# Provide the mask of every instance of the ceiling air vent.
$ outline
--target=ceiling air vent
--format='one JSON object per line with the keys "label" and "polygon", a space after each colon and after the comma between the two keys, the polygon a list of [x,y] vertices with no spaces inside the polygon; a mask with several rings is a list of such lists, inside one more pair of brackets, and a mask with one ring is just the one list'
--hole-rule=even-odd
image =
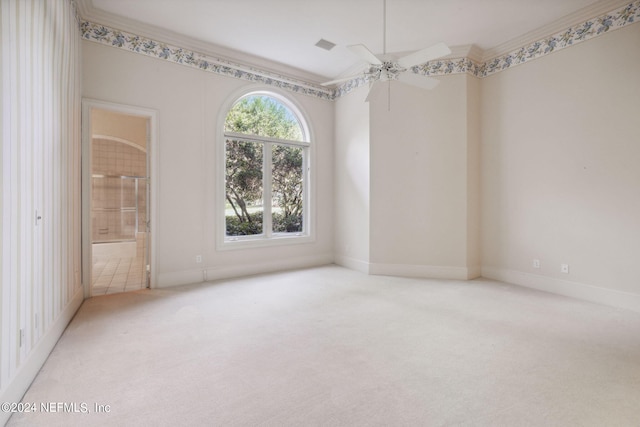
{"label": "ceiling air vent", "polygon": [[320,39],[315,45],[315,46],[319,47],[328,51],[335,47],[337,45],[336,44],[331,42],[324,39]]}

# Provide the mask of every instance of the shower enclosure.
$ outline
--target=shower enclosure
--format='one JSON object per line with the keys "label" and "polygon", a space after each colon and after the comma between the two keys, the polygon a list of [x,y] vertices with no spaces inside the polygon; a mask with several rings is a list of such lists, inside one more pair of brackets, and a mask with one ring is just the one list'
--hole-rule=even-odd
{"label": "shower enclosure", "polygon": [[110,175],[100,174],[92,174],[92,194],[93,198],[92,209],[92,243],[135,242],[137,233],[144,233],[146,228],[146,192],[147,180],[145,176]]}
{"label": "shower enclosure", "polygon": [[82,148],[82,222],[83,260],[82,277],[86,297],[141,290],[153,286],[155,275],[152,224],[154,217],[155,195],[150,173],[155,169],[157,158],[153,148],[156,125],[156,113],[151,110],[94,100],[84,99],[83,103],[82,120],[83,143]]}
{"label": "shower enclosure", "polygon": [[90,178],[91,194],[91,229],[92,265],[91,290],[92,296],[141,289],[149,285],[148,263],[148,189],[146,137],[147,119],[94,110],[93,117],[94,132],[91,144],[91,174]]}

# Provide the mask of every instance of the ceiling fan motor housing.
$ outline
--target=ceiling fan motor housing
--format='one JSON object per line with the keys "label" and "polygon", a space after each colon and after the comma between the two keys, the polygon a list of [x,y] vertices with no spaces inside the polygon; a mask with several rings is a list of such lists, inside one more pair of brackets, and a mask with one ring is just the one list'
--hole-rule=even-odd
{"label": "ceiling fan motor housing", "polygon": [[398,63],[390,61],[386,61],[380,65],[372,65],[369,69],[365,74],[371,81],[382,80],[397,80],[399,74],[407,70],[406,68],[401,67]]}

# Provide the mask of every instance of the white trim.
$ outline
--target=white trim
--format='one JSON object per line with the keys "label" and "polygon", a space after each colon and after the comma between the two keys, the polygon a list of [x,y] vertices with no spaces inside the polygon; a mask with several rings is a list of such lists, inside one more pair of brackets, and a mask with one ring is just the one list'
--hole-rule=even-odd
{"label": "white trim", "polygon": [[168,288],[172,287],[238,277],[297,269],[315,267],[332,264],[334,257],[330,254],[316,255],[293,258],[289,258],[260,263],[235,265],[228,265],[211,267],[202,269],[195,269],[160,273],[157,288]]}
{"label": "white trim", "polygon": [[155,288],[167,288],[175,286],[178,286],[203,282],[205,278],[204,275],[204,270],[200,269],[189,269],[191,270],[186,270],[167,272],[159,273]]}
{"label": "white trim", "polygon": [[[258,84],[245,86],[233,92],[221,106],[217,122],[215,148],[215,216],[215,245],[217,251],[257,248],[284,245],[311,243],[315,241],[315,200],[316,196],[315,185],[315,165],[316,149],[311,121],[294,97],[282,91],[267,85]],[[265,95],[276,99],[291,111],[296,117],[302,130],[303,141],[284,141],[285,143],[300,147],[306,152],[303,157],[304,189],[303,211],[304,219],[302,233],[290,233],[250,236],[239,236],[232,238],[227,238],[224,208],[226,191],[225,184],[226,167],[225,162],[225,153],[227,134],[224,130],[224,125],[229,111],[237,101],[249,95]],[[248,136],[241,139],[254,139],[265,142],[265,147],[272,143],[280,143],[277,139]],[[263,191],[269,191],[268,182],[263,182]],[[270,228],[270,224],[265,222],[266,226]],[[271,150],[264,150],[268,154]],[[265,211],[265,216],[269,213]]]}
{"label": "white trim", "polygon": [[309,268],[332,264],[334,257],[330,254],[314,255],[293,258],[279,259],[281,260],[259,263],[228,266],[228,265],[212,267],[205,270],[206,278],[208,281],[239,277],[251,275],[276,272],[304,268]]}
{"label": "white trim", "polygon": [[640,312],[640,294],[631,293],[612,289],[608,289],[576,282],[544,276],[510,270],[487,267],[482,267],[482,277],[489,279],[501,281],[538,290],[552,293],[587,301],[605,305]]}
{"label": "white trim", "polygon": [[260,82],[273,86],[327,100],[331,100],[333,91],[320,85],[300,80],[296,80],[282,75],[240,64],[217,57],[205,55],[200,52],[188,49],[151,38],[142,37],[138,34],[108,27],[99,23],[84,21],[81,25],[81,36],[85,40],[97,43],[114,48],[123,49],[159,59],[165,60],[200,70],[230,77],[237,78],[253,82]]}
{"label": "white trim", "polygon": [[370,263],[367,261],[349,257],[341,255],[334,255],[334,263],[340,266],[357,271],[362,273],[369,274],[370,272]]}
{"label": "white trim", "polygon": [[467,280],[469,276],[468,269],[463,267],[443,266],[414,265],[404,264],[389,264],[371,263],[369,270],[370,274],[375,275],[398,276],[403,277],[439,279]]}
{"label": "white trim", "polygon": [[[282,75],[275,75],[266,69],[259,69],[220,58],[217,54],[212,57],[197,52],[206,52],[213,46],[219,51],[227,48],[196,41],[200,48],[191,49],[187,47],[193,40],[167,30],[94,9],[90,4],[90,0],[78,0],[80,4],[79,10],[81,15],[96,22],[84,21],[81,25],[83,38],[90,41],[147,55],[231,77],[260,82],[322,99],[331,100],[344,96],[369,80],[361,76],[330,89],[316,83],[325,79],[308,78],[301,81]],[[429,62],[418,67],[418,74],[440,76],[449,74],[468,73],[481,78],[527,62],[635,22],[640,22],[639,17],[640,0],[601,0],[544,26],[494,47],[484,52],[475,45],[454,47],[455,53],[444,59]],[[556,34],[573,31],[574,27],[593,25],[590,20],[596,20],[609,14],[615,14],[627,7],[635,7],[634,18],[626,19],[611,26],[603,25],[593,33],[582,35],[576,40],[561,41],[559,47],[557,38],[549,39]],[[174,52],[159,51],[156,47],[171,39],[175,41],[176,45],[167,45],[167,49]],[[257,58],[226,49],[236,58]],[[130,28],[131,33],[107,27],[115,22],[117,28]],[[140,37],[150,48],[139,49]],[[150,29],[151,39],[144,36],[144,28]],[[457,54],[465,57],[452,59]]]}
{"label": "white trim", "polygon": [[298,147],[302,146],[304,147],[308,147],[312,144],[306,140],[298,141],[266,137],[256,135],[252,135],[233,132],[225,132],[224,134],[225,138],[230,139],[236,139],[244,141],[260,142],[269,143],[275,143],[281,145],[293,146]]}
{"label": "white trim", "polygon": [[[315,241],[315,237],[299,233],[281,233],[268,236],[263,235],[263,234],[251,236],[241,236],[225,238],[224,243],[216,242],[220,245],[216,250],[223,251],[241,249],[259,248],[276,246],[312,243]],[[222,227],[225,227],[224,222]],[[222,229],[224,232],[225,228]]]}
{"label": "white trim", "polygon": [[481,267],[479,266],[472,266],[474,267],[469,267],[467,268],[468,272],[467,276],[467,280],[471,280],[476,279],[481,277]]}
{"label": "white trim", "polygon": [[238,51],[224,46],[218,45],[200,40],[162,28],[98,9],[93,6],[91,0],[75,0],[78,5],[78,11],[83,21],[88,21],[159,41],[204,54],[230,64],[235,65],[239,68],[256,74],[260,73],[266,77],[271,78],[279,77],[285,81],[289,81],[294,84],[300,84],[317,90],[326,89],[318,85],[327,79],[317,74],[294,68],[274,61]]}
{"label": "white trim", "polygon": [[147,201],[150,211],[149,219],[151,226],[150,236],[147,237],[147,243],[150,247],[149,263],[151,268],[150,275],[150,287],[155,288],[157,281],[157,256],[159,221],[158,211],[160,206],[158,198],[159,194],[159,161],[158,114],[156,110],[86,98],[82,100],[82,234],[82,257],[83,261],[82,272],[83,283],[86,297],[91,296],[91,220],[90,209],[91,191],[90,184],[91,162],[91,118],[90,111],[95,108],[130,115],[134,115],[148,118],[150,122],[149,129],[150,134],[147,152],[150,167],[147,172],[151,190],[151,200]]}
{"label": "white trim", "polygon": [[479,62],[487,62],[492,59],[506,54],[540,40],[584,22],[615,10],[632,3],[632,0],[602,0],[597,2],[576,11],[557,20],[493,47],[483,51]]}
{"label": "white trim", "polygon": [[[49,327],[47,331],[33,348],[27,357],[20,366],[15,375],[0,395],[0,402],[20,402],[23,396],[44,364],[49,355],[62,335],[65,329],[83,302],[83,292],[81,288],[78,288],[70,301],[53,323]],[[9,419],[11,413],[0,412],[0,425],[4,425]]]}

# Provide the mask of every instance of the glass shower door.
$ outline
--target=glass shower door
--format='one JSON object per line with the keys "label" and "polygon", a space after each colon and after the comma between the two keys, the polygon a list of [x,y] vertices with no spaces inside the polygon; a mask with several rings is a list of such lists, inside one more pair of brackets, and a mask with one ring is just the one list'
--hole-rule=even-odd
{"label": "glass shower door", "polygon": [[[139,179],[144,177],[93,175],[92,179],[93,195],[92,216],[93,222],[92,239],[93,243],[126,242],[136,241],[136,233],[139,229],[140,209]],[[141,201],[144,202],[144,196]]]}

